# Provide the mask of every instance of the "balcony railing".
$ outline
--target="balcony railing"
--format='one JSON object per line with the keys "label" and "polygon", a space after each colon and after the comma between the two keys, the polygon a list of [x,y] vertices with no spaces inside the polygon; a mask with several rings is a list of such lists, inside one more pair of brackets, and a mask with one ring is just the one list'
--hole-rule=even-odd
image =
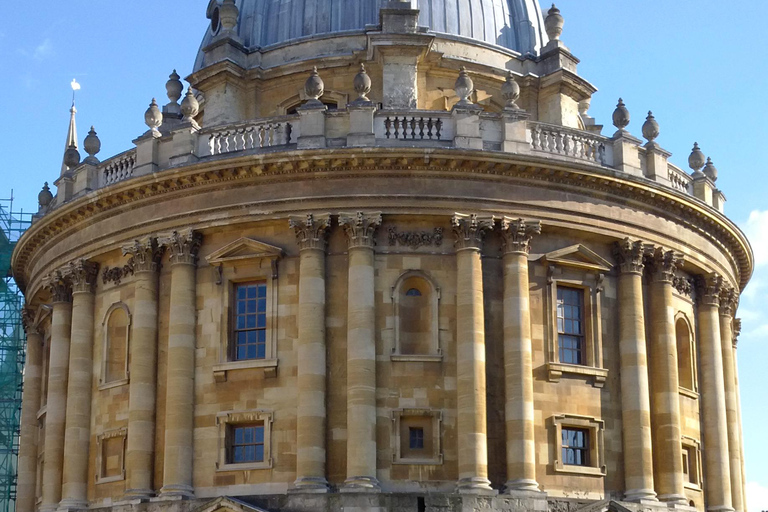
{"label": "balcony railing", "polygon": [[690,188],[692,181],[692,177],[677,167],[671,164],[668,164],[668,170],[671,187],[685,193],[691,193]]}
{"label": "balcony railing", "polygon": [[136,162],[136,149],[131,149],[106,161],[102,162],[101,167],[102,182],[104,187],[133,177],[133,172]]}
{"label": "balcony railing", "polygon": [[606,146],[607,138],[582,131],[559,126],[540,123],[530,122],[531,148],[535,151],[542,152],[574,158],[602,165],[607,165],[606,158]]}
{"label": "balcony railing", "polygon": [[281,118],[262,120],[206,131],[200,134],[207,135],[207,141],[208,155],[220,155],[235,152],[261,149],[288,145],[295,141],[298,135],[296,129],[298,116],[292,116],[288,118]]}
{"label": "balcony railing", "polygon": [[380,111],[374,117],[374,132],[376,139],[390,141],[412,141],[416,142],[431,141],[452,141],[454,136],[453,121],[450,112],[440,111]]}

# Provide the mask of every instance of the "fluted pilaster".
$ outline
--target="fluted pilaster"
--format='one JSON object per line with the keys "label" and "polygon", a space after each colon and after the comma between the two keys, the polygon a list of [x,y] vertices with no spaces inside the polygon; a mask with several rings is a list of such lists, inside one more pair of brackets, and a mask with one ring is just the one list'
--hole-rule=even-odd
{"label": "fluted pilaster", "polygon": [[35,511],[38,446],[38,427],[37,412],[41,402],[43,336],[34,323],[34,312],[27,308],[22,311],[22,317],[26,334],[26,357],[24,372],[18,463],[18,469],[16,509],[20,511]]}
{"label": "fluted pilaster", "polygon": [[738,391],[736,386],[737,372],[733,342],[733,315],[738,302],[738,293],[732,287],[724,287],[720,296],[720,328],[723,364],[723,372],[725,391],[726,416],[728,427],[728,450],[730,461],[730,472],[732,499],[732,506],[738,512],[744,512],[745,504],[743,497],[743,484],[741,470],[741,429],[739,413]]}

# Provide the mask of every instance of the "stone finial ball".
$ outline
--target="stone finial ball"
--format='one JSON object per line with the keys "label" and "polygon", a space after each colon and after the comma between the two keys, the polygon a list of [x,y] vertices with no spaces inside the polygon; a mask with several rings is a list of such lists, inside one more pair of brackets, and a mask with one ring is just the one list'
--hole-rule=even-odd
{"label": "stone finial ball", "polygon": [[643,137],[647,139],[650,144],[659,136],[660,132],[659,125],[651,111],[649,111],[648,115],[644,124],[642,128]]}
{"label": "stone finial ball", "polygon": [[65,152],[64,157],[64,164],[70,169],[77,167],[80,163],[81,158],[79,152],[75,146],[71,144]]}
{"label": "stone finial ball", "polygon": [[618,128],[619,130],[623,130],[630,122],[630,114],[623,101],[620,97],[617,106],[613,113],[612,118],[614,126]]}
{"label": "stone finial ball", "polygon": [[324,83],[320,76],[318,72],[317,67],[313,67],[313,69],[309,77],[305,83],[305,92],[307,96],[311,99],[318,100],[324,93]]}
{"label": "stone finial ball", "polygon": [[193,93],[189,88],[181,104],[181,111],[183,115],[185,120],[189,120],[195,117],[199,112],[199,103],[197,99]]}
{"label": "stone finial ball", "polygon": [[372,83],[370,77],[366,72],[364,64],[361,63],[359,72],[354,78],[353,84],[355,92],[358,94],[358,100],[363,101],[369,101],[367,95],[371,91]]}
{"label": "stone finial ball", "polygon": [[706,164],[705,156],[699,147],[698,143],[694,143],[694,146],[690,155],[688,159],[689,167],[694,171],[698,171]]}
{"label": "stone finial ball", "polygon": [[101,143],[99,138],[93,126],[92,126],[89,132],[84,141],[84,148],[87,153],[91,156],[95,156],[101,149]]}
{"label": "stone finial ball", "polygon": [[455,83],[455,91],[460,100],[458,104],[466,104],[470,103],[469,98],[474,89],[474,85],[473,80],[469,76],[464,65],[460,69],[459,76]]}
{"label": "stone finial ball", "polygon": [[220,25],[227,31],[231,31],[236,27],[239,15],[239,10],[234,0],[224,0],[219,10]]}
{"label": "stone finial ball", "polygon": [[718,171],[711,159],[712,158],[707,158],[707,161],[704,167],[703,171],[704,175],[714,182],[717,180],[718,175]]}
{"label": "stone finial ball", "polygon": [[51,203],[53,199],[53,195],[51,192],[47,182],[45,182],[44,185],[38,195],[38,202],[40,207],[43,208],[48,207]]}
{"label": "stone finial ball", "polygon": [[560,13],[561,11],[553,3],[552,5],[545,20],[545,29],[550,40],[559,40],[563,30],[564,23],[564,19]]}
{"label": "stone finial ball", "polygon": [[501,89],[502,97],[506,103],[506,107],[517,108],[516,102],[520,95],[520,87],[514,79],[513,73],[510,71],[507,76],[507,78]]}
{"label": "stone finial ball", "polygon": [[145,113],[145,122],[148,127],[154,131],[156,131],[162,124],[163,120],[163,116],[161,112],[155,99],[153,98],[151,103],[149,107]]}
{"label": "stone finial ball", "polygon": [[172,103],[177,103],[181,96],[183,92],[183,85],[181,81],[180,82],[180,77],[174,69],[171,75],[169,75],[169,79],[166,83],[166,87],[167,95],[169,99]]}

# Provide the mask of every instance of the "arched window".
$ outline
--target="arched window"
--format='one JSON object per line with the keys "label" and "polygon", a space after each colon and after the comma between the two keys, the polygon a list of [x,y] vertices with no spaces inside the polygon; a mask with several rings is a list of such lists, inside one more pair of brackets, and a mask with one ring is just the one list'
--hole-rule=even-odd
{"label": "arched window", "polygon": [[126,305],[122,303],[117,303],[110,307],[105,317],[104,324],[104,339],[102,373],[101,380],[101,385],[118,385],[126,382],[128,375],[128,350],[130,327],[130,313]]}
{"label": "arched window", "polygon": [[692,332],[690,326],[685,317],[681,316],[677,318],[675,325],[678,359],[678,372],[679,386],[691,391],[695,391],[695,362],[694,357]]}
{"label": "arched window", "polygon": [[440,357],[438,319],[438,310],[439,290],[426,275],[416,271],[409,271],[402,275],[398,280],[393,290],[393,303],[395,307],[395,346],[392,352],[397,356],[409,357],[414,356]]}

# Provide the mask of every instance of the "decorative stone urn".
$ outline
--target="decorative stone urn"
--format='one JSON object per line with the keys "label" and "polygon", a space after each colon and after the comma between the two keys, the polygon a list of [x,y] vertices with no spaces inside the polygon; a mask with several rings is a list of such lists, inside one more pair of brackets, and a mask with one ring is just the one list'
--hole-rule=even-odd
{"label": "decorative stone urn", "polygon": [[698,143],[694,143],[692,151],[688,159],[688,163],[690,168],[694,171],[693,174],[694,177],[701,177],[705,175],[701,172],[701,168],[706,164],[705,156],[699,147]]}
{"label": "decorative stone urn", "polygon": [[622,98],[619,98],[617,106],[613,113],[612,119],[615,127],[622,131],[629,125],[630,121],[630,114],[624,103]]}
{"label": "decorative stone urn", "polygon": [[658,123],[653,115],[650,110],[645,122],[642,127],[642,131],[643,137],[647,139],[649,144],[655,144],[655,140],[659,135],[660,132]]}
{"label": "decorative stone urn", "polygon": [[305,92],[308,99],[306,106],[320,106],[323,104],[318,100],[324,93],[324,83],[318,72],[317,67],[314,67],[309,77],[305,83]]}
{"label": "decorative stone urn", "polygon": [[464,66],[462,66],[458,77],[455,83],[455,91],[459,99],[457,106],[467,106],[472,105],[472,102],[468,99],[474,90],[474,85],[473,81],[469,76]]}
{"label": "decorative stone urn", "polygon": [[506,101],[505,109],[511,109],[518,110],[519,108],[516,102],[520,96],[520,87],[514,79],[513,73],[510,71],[507,76],[506,82],[502,86],[501,93],[502,91],[502,98]]}
{"label": "decorative stone urn", "polygon": [[163,120],[163,116],[161,111],[154,97],[151,102],[149,107],[145,113],[145,124],[149,127],[151,131],[154,136],[160,136],[159,128],[162,124]]}
{"label": "decorative stone urn", "polygon": [[99,153],[101,149],[101,143],[99,138],[93,126],[92,125],[90,130],[84,141],[84,148],[89,156],[85,158],[85,163],[95,165],[99,163],[98,159],[95,155]]}
{"label": "decorative stone urn", "polygon": [[357,103],[369,102],[370,101],[367,95],[371,90],[372,84],[370,76],[366,72],[364,64],[361,63],[359,73],[354,78],[353,84],[355,92],[358,94]]}
{"label": "decorative stone urn", "polygon": [[559,40],[563,30],[564,23],[564,19],[560,13],[560,10],[553,3],[552,5],[545,20],[545,29],[550,40]]}

